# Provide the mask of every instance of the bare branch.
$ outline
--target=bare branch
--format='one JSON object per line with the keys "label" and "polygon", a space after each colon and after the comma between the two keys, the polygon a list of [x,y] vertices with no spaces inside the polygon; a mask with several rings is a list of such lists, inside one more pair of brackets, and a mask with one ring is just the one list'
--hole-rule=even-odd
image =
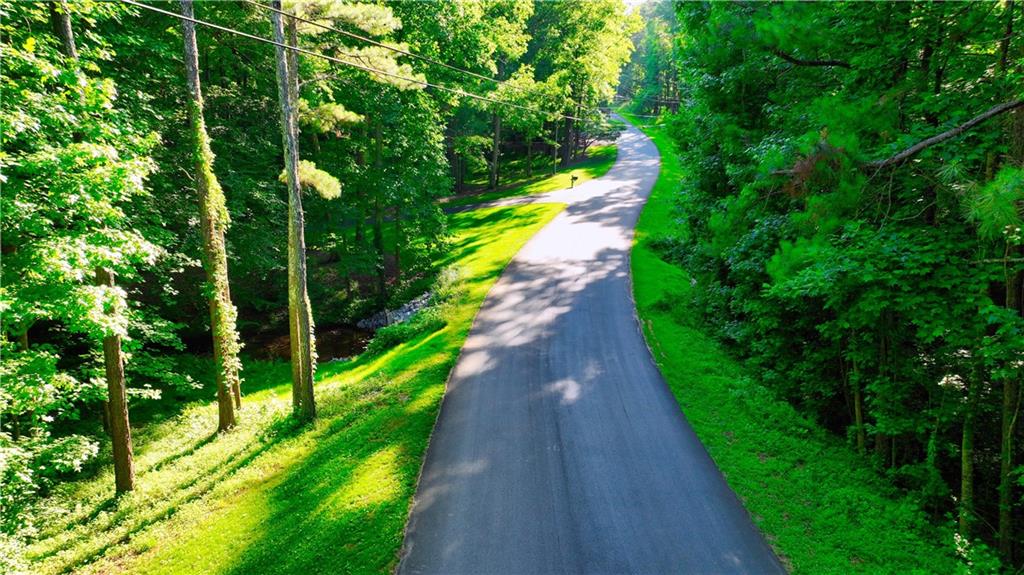
{"label": "bare branch", "polygon": [[937,135],[926,139],[888,158],[868,163],[864,167],[868,169],[881,169],[901,164],[927,148],[957,136],[969,130],[995,116],[1015,109],[1024,106],[1024,99],[1019,99],[994,106],[981,114],[956,127]]}
{"label": "bare branch", "polygon": [[992,258],[990,259],[983,259],[971,261],[970,263],[975,265],[979,264],[1002,263],[1024,263],[1024,258]]}
{"label": "bare branch", "polygon": [[797,58],[776,48],[768,49],[775,55],[792,64],[798,66],[840,67],[848,69],[853,68],[849,63],[841,60],[806,60]]}

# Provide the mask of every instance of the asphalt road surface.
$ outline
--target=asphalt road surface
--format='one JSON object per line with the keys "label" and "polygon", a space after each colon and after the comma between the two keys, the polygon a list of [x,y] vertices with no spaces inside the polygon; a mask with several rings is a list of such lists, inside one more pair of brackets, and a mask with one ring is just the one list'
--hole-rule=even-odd
{"label": "asphalt road surface", "polygon": [[651,141],[632,126],[618,139],[618,161],[604,177],[543,196],[499,202],[560,201],[570,205],[523,247],[487,296],[452,374],[426,458],[405,539],[398,571],[403,574],[549,574],[785,573],[783,568],[695,435],[650,356],[637,321],[631,293],[629,255],[634,225],[659,171],[659,154]]}

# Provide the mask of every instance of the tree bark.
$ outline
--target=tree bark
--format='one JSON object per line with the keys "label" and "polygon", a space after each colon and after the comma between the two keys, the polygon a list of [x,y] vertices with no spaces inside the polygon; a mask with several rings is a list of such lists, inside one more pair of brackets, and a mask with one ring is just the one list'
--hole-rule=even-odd
{"label": "tree bark", "polygon": [[493,131],[492,146],[492,150],[490,166],[489,189],[496,190],[499,182],[499,168],[501,128],[501,116],[495,111],[492,116]]}
{"label": "tree bark", "polygon": [[1015,0],[1008,0],[1005,7],[1007,19],[1004,36],[1000,41],[1000,46],[999,51],[1000,55],[997,70],[1001,75],[1006,70],[1009,60],[1010,42],[1013,37],[1013,25],[1015,4]]}
{"label": "tree bark", "polygon": [[405,242],[404,231],[401,206],[396,206],[394,214],[395,239],[395,248],[394,252],[395,258],[395,270],[396,284],[401,286],[402,268],[402,260],[401,256],[402,248]]}
{"label": "tree bark", "polygon": [[[104,406],[109,422],[114,462],[116,494],[121,494],[134,489],[135,477],[124,368],[124,357],[122,352],[120,336],[113,334],[104,337],[102,343],[108,392],[108,399]],[[55,32],[61,41],[63,55],[71,59],[77,59],[76,45],[67,4],[65,0],[60,0],[61,10],[57,13],[55,4],[51,3],[51,20]],[[95,269],[97,285],[112,288],[114,284],[114,274],[100,266]]]}
{"label": "tree bark", "polygon": [[980,392],[981,380],[980,376],[975,376],[969,384],[962,427],[961,450],[961,487],[958,526],[959,534],[966,539],[971,539],[975,513],[974,500],[974,441],[976,408]]}
{"label": "tree bark", "polygon": [[[281,108],[281,119],[288,197],[288,262],[289,322],[293,391],[293,409],[300,418],[307,420],[314,419],[316,412],[313,389],[315,362],[313,323],[307,288],[304,224],[298,168],[299,157],[295,102],[292,97],[297,90],[297,83],[294,54],[290,55],[280,44],[285,44],[285,29],[280,14],[272,11],[271,16],[275,41],[279,44],[276,48],[278,90]],[[281,0],[272,0],[271,7],[280,10]]]}
{"label": "tree bark", "polygon": [[50,11],[50,18],[54,33],[61,41],[61,52],[67,57],[71,59],[77,59],[78,57],[70,17],[68,4],[66,0],[52,0],[49,5]]}
{"label": "tree bark", "polygon": [[[581,148],[581,138],[582,134],[579,120],[573,123],[573,136],[571,154],[572,160],[577,160],[579,152]],[[582,107],[578,102],[575,111],[575,117],[580,117],[582,113]]]}
{"label": "tree bark", "polygon": [[1016,428],[1017,410],[1019,406],[1019,383],[1012,378],[1005,381],[1003,385],[1002,420],[1000,455],[1000,478],[998,490],[999,511],[998,518],[998,546],[1000,553],[1008,564],[1012,564],[1013,538],[1013,479],[1014,449],[1013,436]]}
{"label": "tree bark", "polygon": [[863,406],[862,393],[859,378],[859,373],[856,360],[853,360],[853,371],[854,377],[851,379],[852,385],[854,416],[857,449],[859,453],[864,454],[866,449],[866,437],[863,410]]}
{"label": "tree bark", "polygon": [[569,165],[572,156],[574,120],[566,116],[565,121],[562,146],[559,151],[561,156],[561,166],[565,166]]}
{"label": "tree bark", "polygon": [[533,143],[533,139],[532,135],[527,137],[526,154],[526,172],[527,178],[531,178],[533,174],[532,164],[533,156],[532,151]]}
{"label": "tree bark", "polygon": [[[998,539],[1000,553],[1008,564],[1012,564],[1013,558],[1014,529],[1013,524],[1014,484],[1013,472],[1015,457],[1014,437],[1020,404],[1020,381],[1011,376],[1003,382],[1002,421],[1002,432],[1000,457],[999,508]],[[1012,266],[1007,262],[1005,266],[1005,303],[1007,308],[1014,311],[1018,317],[1024,317],[1024,271],[1017,266]],[[1024,110],[1017,110],[1007,124],[1010,160],[1015,163],[1024,162]],[[1007,245],[1006,254],[1008,260],[1015,255],[1024,255],[1024,246],[1015,246]]]}
{"label": "tree bark", "polygon": [[[387,301],[385,251],[383,233],[383,207],[381,199],[381,190],[377,190],[374,196],[373,228],[374,236],[374,247],[376,254],[377,294],[379,304],[383,306]],[[374,122],[374,168],[380,170],[383,165],[383,132],[380,122]]]}
{"label": "tree bark", "polygon": [[862,394],[859,385],[855,383],[853,389],[853,394],[855,422],[856,438],[857,448],[859,453],[864,454],[866,447],[866,436],[863,415]]}
{"label": "tree bark", "polygon": [[551,170],[552,174],[556,173],[559,162],[558,160],[559,122],[554,120],[553,125],[553,138],[551,147],[552,149],[552,165]]}
{"label": "tree bark", "polygon": [[208,284],[210,316],[218,400],[218,429],[225,432],[236,424],[234,409],[240,406],[240,380],[239,341],[236,326],[236,311],[230,297],[225,239],[225,234],[229,221],[224,194],[213,171],[213,156],[203,114],[203,101],[199,73],[197,47],[192,0],[181,0],[181,13],[188,20],[182,20],[185,70],[189,89],[189,112],[194,148],[195,178],[198,195],[203,243],[203,261]]}
{"label": "tree bark", "polygon": [[[114,465],[116,493],[121,494],[134,489],[135,478],[132,443],[128,409],[124,368],[124,358],[122,352],[120,335],[112,334],[104,337],[102,342],[104,355],[105,370],[108,392],[108,408]],[[96,283],[100,286],[114,288],[114,274],[103,268],[96,268]]]}

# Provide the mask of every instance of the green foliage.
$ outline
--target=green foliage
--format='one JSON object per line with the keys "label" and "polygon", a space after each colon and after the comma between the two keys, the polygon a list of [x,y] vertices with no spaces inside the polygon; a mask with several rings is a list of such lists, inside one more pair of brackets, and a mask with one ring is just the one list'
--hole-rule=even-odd
{"label": "green foliage", "polygon": [[[329,200],[338,198],[341,194],[341,184],[339,180],[325,171],[318,169],[313,161],[305,160],[300,160],[298,168],[298,176],[301,187],[310,187],[317,191],[322,198]],[[287,169],[280,174],[279,179],[282,183],[286,183],[287,179]]]}
{"label": "green foliage", "polygon": [[[41,575],[72,571],[83,573],[290,573],[331,570],[359,573],[385,572],[394,569],[415,484],[448,377],[482,300],[514,254],[535,233],[561,211],[564,205],[547,204],[470,211],[452,216],[450,249],[435,262],[439,269],[461,269],[461,274],[442,273],[436,294],[452,304],[443,307],[447,325],[439,330],[421,334],[379,355],[363,354],[351,361],[322,363],[317,371],[318,420],[310,426],[297,426],[290,416],[290,383],[287,363],[247,361],[244,417],[230,434],[210,433],[217,406],[206,397],[154,419],[135,436],[139,490],[115,501],[106,475],[65,484],[40,508],[38,530],[28,549],[32,572]],[[212,371],[207,359],[195,358],[193,370]]]}
{"label": "green foliage", "polygon": [[[0,171],[3,250],[0,272],[0,426],[4,516],[0,531],[0,555],[31,538],[36,558],[61,565],[81,565],[104,553],[119,554],[129,534],[164,519],[224,484],[235,473],[259,475],[249,464],[267,446],[250,432],[284,437],[295,432],[270,403],[249,410],[278,373],[250,360],[237,437],[220,437],[223,459],[210,454],[214,371],[186,358],[210,354],[211,330],[222,336],[237,323],[241,338],[221,338],[222,356],[235,363],[235,352],[287,332],[286,226],[274,50],[249,38],[196,26],[206,138],[196,138],[189,120],[194,110],[182,72],[180,22],[127,4],[85,0],[67,3],[79,58],[64,58],[49,12],[66,4],[0,1],[0,48],[3,52]],[[549,169],[557,116],[512,107],[484,108],[469,98],[299,54],[300,184],[318,191],[304,200],[310,295],[318,324],[343,325],[422,294],[447,265],[473,217],[445,215],[439,201],[487,168],[492,113],[503,114],[500,155],[517,194],[567,187],[573,170],[583,179],[601,174],[614,160],[614,148],[592,147],[588,157],[549,178],[524,178],[525,166]],[[621,2],[604,1],[591,9],[564,3],[538,14],[532,1],[485,0],[464,2],[285,2],[284,8],[330,28],[357,31],[385,44],[506,81],[499,85],[306,23],[297,24],[300,46],[401,76],[553,111],[594,106],[611,91],[617,71],[629,52],[631,23]],[[115,502],[105,500],[110,455],[102,425],[106,392],[100,339],[113,333],[121,336],[141,481],[137,493]],[[396,345],[365,362],[391,361],[418,341],[447,337],[466,323],[462,288],[436,286],[438,302],[408,325],[382,334]],[[267,11],[249,2],[197,3],[198,19],[261,37],[269,36]],[[212,273],[238,307],[226,306],[213,327],[209,309],[212,287],[204,280],[203,217],[223,232],[228,264]],[[529,227],[548,213],[531,209],[487,221],[519,242],[518,223]],[[573,34],[558,37],[583,49],[569,58],[541,49],[541,39],[563,28]],[[170,434],[169,420],[188,427],[187,432],[147,452],[147,441]],[[570,77],[587,84],[585,98],[574,104],[565,98]],[[405,499],[382,518],[394,539]],[[422,446],[433,412],[425,408],[412,443]],[[403,377],[439,380],[449,354],[427,372]],[[363,413],[364,399],[338,401],[338,412]],[[383,380],[360,372],[359,386],[370,395]],[[99,266],[114,272],[114,287],[95,285]],[[205,183],[209,209],[196,214],[196,192]],[[67,515],[90,525],[63,523],[65,533],[46,528]],[[611,136],[595,115],[586,129]],[[401,456],[403,474],[419,460]],[[456,339],[444,339],[445,353],[457,348]],[[173,467],[180,454],[189,469]]]}
{"label": "green foliage", "polygon": [[[1013,449],[1001,450],[1002,418],[1013,419],[1012,401],[1004,408],[1003,387],[1020,378],[1021,304],[1012,297],[1021,278],[1020,225],[1021,116],[1017,112],[990,120],[928,147],[905,162],[878,167],[877,162],[960,125],[994,105],[1020,97],[1021,43],[1006,34],[1020,24],[1020,6],[910,3],[752,4],[677,3],[674,17],[649,7],[639,43],[646,59],[635,57],[626,73],[635,110],[656,111],[644,99],[652,90],[671,91],[673,73],[678,79],[679,110],[661,123],[679,153],[678,188],[671,191],[674,224],[652,245],[663,259],[685,268],[693,289],[677,290],[757,376],[758,383],[861,453],[846,464],[873,466],[935,523],[962,514],[962,548],[976,550],[997,542],[998,485],[1009,480],[998,460],[1019,458],[1019,426],[1012,431]],[[972,505],[961,502],[963,457],[973,462]],[[843,571],[841,566],[819,567],[809,555],[799,562],[790,542],[779,544],[807,572]],[[991,554],[965,550],[960,557],[977,552],[977,571],[991,570]],[[1019,492],[1013,493],[1011,518],[1020,522]],[[968,421],[973,426],[973,443],[963,441]],[[670,75],[658,60],[673,56]],[[1014,532],[1004,546],[1020,544]]]}
{"label": "green foliage", "polygon": [[674,153],[672,142],[664,127],[647,129],[662,153],[662,171],[636,227],[636,241],[631,256],[634,293],[644,332],[653,355],[691,425],[780,557],[792,573],[996,573],[999,561],[981,545],[964,542],[943,526],[935,526],[912,498],[899,495],[880,474],[833,435],[787,403],[755,377],[758,371],[747,367],[706,334],[691,303],[695,289],[685,271],[665,260],[666,237],[684,232],[675,214],[675,197],[686,167]]}
{"label": "green foliage", "polygon": [[427,308],[416,313],[407,320],[384,327],[376,331],[373,339],[367,348],[365,353],[371,356],[376,356],[394,347],[399,344],[404,343],[418,336],[431,333],[443,328],[447,322],[435,308]]}
{"label": "green foliage", "polygon": [[315,108],[311,108],[306,100],[300,100],[299,113],[300,122],[317,133],[325,133],[338,130],[343,127],[349,127],[361,122],[365,119],[358,114],[350,111],[340,104],[331,102],[319,105]]}
{"label": "green foliage", "polygon": [[1024,244],[1024,236],[1021,231],[1024,221],[1024,211],[1021,207],[1024,203],[1024,168],[1008,166],[1000,170],[994,179],[978,189],[969,200],[968,207],[969,217],[976,222],[982,235],[991,240],[1002,239],[1012,244]]}
{"label": "green foliage", "polygon": [[572,184],[572,178],[575,177],[575,185],[579,185],[589,180],[601,177],[611,169],[617,157],[617,148],[615,144],[604,144],[590,147],[585,158],[578,162],[567,167],[558,169],[554,175],[539,178],[524,184],[512,186],[505,190],[462,196],[445,201],[445,207],[456,207],[483,203],[509,197],[531,194],[540,194],[567,188]]}

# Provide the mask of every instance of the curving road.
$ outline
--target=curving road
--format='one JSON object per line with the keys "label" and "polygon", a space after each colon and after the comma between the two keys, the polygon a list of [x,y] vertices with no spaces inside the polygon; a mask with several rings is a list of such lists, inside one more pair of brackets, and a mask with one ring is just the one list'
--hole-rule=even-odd
{"label": "curving road", "polygon": [[539,197],[499,202],[560,201],[569,206],[524,246],[488,294],[453,372],[426,457],[397,571],[404,574],[458,574],[639,573],[785,573],[781,565],[691,429],[652,360],[636,320],[630,282],[629,254],[635,222],[659,171],[659,156],[653,142],[632,126],[618,140],[618,161],[604,177]]}

